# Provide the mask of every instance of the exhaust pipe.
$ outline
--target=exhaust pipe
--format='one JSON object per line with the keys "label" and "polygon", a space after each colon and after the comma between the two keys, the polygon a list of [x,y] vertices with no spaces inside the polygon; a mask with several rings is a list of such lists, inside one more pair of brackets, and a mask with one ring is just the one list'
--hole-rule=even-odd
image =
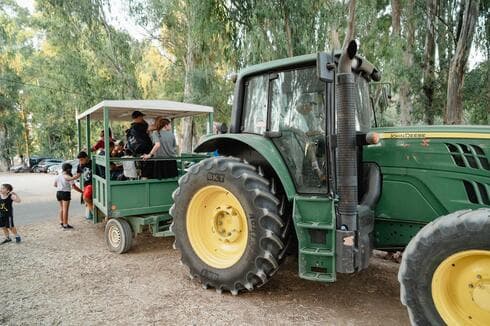
{"label": "exhaust pipe", "polygon": [[338,147],[338,187],[340,199],[339,206],[339,211],[341,226],[348,230],[353,231],[357,230],[357,225],[356,221],[357,217],[358,190],[357,167],[357,160],[355,100],[355,79],[352,70],[352,63],[357,51],[357,45],[355,41],[351,41],[346,50],[343,51],[339,61],[339,73],[337,74],[336,99],[337,97],[338,131],[337,141]]}
{"label": "exhaust pipe", "polygon": [[357,50],[357,45],[355,41],[351,41],[346,49],[343,49],[339,62],[336,85],[337,121],[338,125],[337,138],[338,193],[340,198],[338,209],[339,230],[337,230],[337,271],[345,273],[353,273],[356,268],[356,231],[358,230],[357,215],[358,193],[357,164],[356,128],[355,109],[355,78],[352,72],[352,61],[355,57]]}

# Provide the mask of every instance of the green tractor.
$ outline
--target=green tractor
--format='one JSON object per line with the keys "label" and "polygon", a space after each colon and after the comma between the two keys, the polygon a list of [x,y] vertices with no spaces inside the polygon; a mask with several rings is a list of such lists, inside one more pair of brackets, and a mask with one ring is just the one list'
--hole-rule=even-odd
{"label": "green tractor", "polygon": [[195,152],[211,152],[217,150],[220,156],[205,159],[192,166],[179,181],[170,213],[174,217],[172,227],[183,262],[203,285],[237,294],[241,291],[251,291],[265,284],[277,271],[287,254],[297,252],[300,277],[312,281],[335,282],[337,273],[354,273],[367,268],[373,249],[404,252],[398,277],[401,285],[401,301],[406,307],[414,325],[490,325],[490,127],[448,126],[389,128],[373,128],[373,108],[369,93],[369,83],[379,81],[381,75],[372,64],[356,54],[357,46],[352,42],[343,54],[322,53],[279,60],[247,68],[237,76],[230,133],[206,137],[196,148]]}

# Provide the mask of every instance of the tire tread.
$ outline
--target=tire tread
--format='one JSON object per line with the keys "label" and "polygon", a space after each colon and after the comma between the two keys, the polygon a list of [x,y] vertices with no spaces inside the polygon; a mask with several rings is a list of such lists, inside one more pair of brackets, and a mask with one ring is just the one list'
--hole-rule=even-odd
{"label": "tire tread", "polygon": [[218,291],[226,290],[235,295],[244,290],[252,291],[266,283],[279,267],[281,252],[285,246],[281,236],[286,225],[279,215],[280,200],[271,192],[271,182],[259,174],[255,167],[235,157],[215,157],[203,160],[189,169],[189,173],[181,177],[178,182],[179,186],[173,193],[174,203],[170,211],[173,218],[171,229],[175,231],[175,219],[183,216],[175,216],[175,206],[179,204],[179,198],[184,190],[192,181],[192,176],[208,171],[228,171],[234,180],[242,185],[254,206],[259,215],[257,217],[257,226],[263,228],[263,236],[257,240],[259,251],[256,256],[253,266],[250,270],[244,272],[241,278],[228,283],[217,282],[201,275],[193,268],[183,252],[182,244],[177,233],[176,237],[176,248],[181,251],[181,262],[189,268],[191,274],[206,287],[213,287]]}
{"label": "tire tread", "polygon": [[490,208],[483,208],[475,210],[461,210],[438,218],[428,224],[420,230],[410,242],[404,252],[398,275],[400,286],[400,300],[407,308],[412,325],[445,325],[436,310],[432,300],[430,288],[432,280],[432,271],[427,269],[428,264],[442,261],[451,254],[459,250],[467,250],[471,247],[478,247],[484,249],[490,249],[490,242],[488,236],[490,232]]}

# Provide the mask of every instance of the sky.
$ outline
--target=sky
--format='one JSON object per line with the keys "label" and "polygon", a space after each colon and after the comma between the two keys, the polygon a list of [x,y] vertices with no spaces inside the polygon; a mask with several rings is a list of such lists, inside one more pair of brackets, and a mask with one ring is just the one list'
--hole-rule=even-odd
{"label": "sky", "polygon": [[[129,14],[129,9],[126,0],[110,0],[110,10],[105,11],[109,23],[119,30],[123,30],[129,33],[134,38],[141,41],[148,37],[148,33],[141,27],[135,21]],[[469,66],[470,70],[485,60],[483,53],[474,46],[472,46],[469,57]],[[28,9],[31,13],[34,12],[34,0],[15,0],[18,4]]]}
{"label": "sky", "polygon": [[[110,8],[106,8],[106,15],[109,23],[113,26],[120,30],[123,30],[127,32],[134,38],[138,40],[142,40],[148,37],[148,35],[143,28],[141,28],[129,14],[129,9],[126,0],[110,0]],[[16,0],[17,4],[28,9],[32,14],[35,9],[34,0]]]}

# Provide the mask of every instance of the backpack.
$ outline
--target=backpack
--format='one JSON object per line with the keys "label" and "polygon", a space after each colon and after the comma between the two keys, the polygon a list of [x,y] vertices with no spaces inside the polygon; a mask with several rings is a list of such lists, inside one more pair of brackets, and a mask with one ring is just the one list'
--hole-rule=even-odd
{"label": "backpack", "polygon": [[149,136],[146,131],[147,127],[143,124],[137,124],[133,123],[130,128],[126,132],[128,149],[134,154],[137,155],[146,154],[150,152],[153,146],[152,142]]}

